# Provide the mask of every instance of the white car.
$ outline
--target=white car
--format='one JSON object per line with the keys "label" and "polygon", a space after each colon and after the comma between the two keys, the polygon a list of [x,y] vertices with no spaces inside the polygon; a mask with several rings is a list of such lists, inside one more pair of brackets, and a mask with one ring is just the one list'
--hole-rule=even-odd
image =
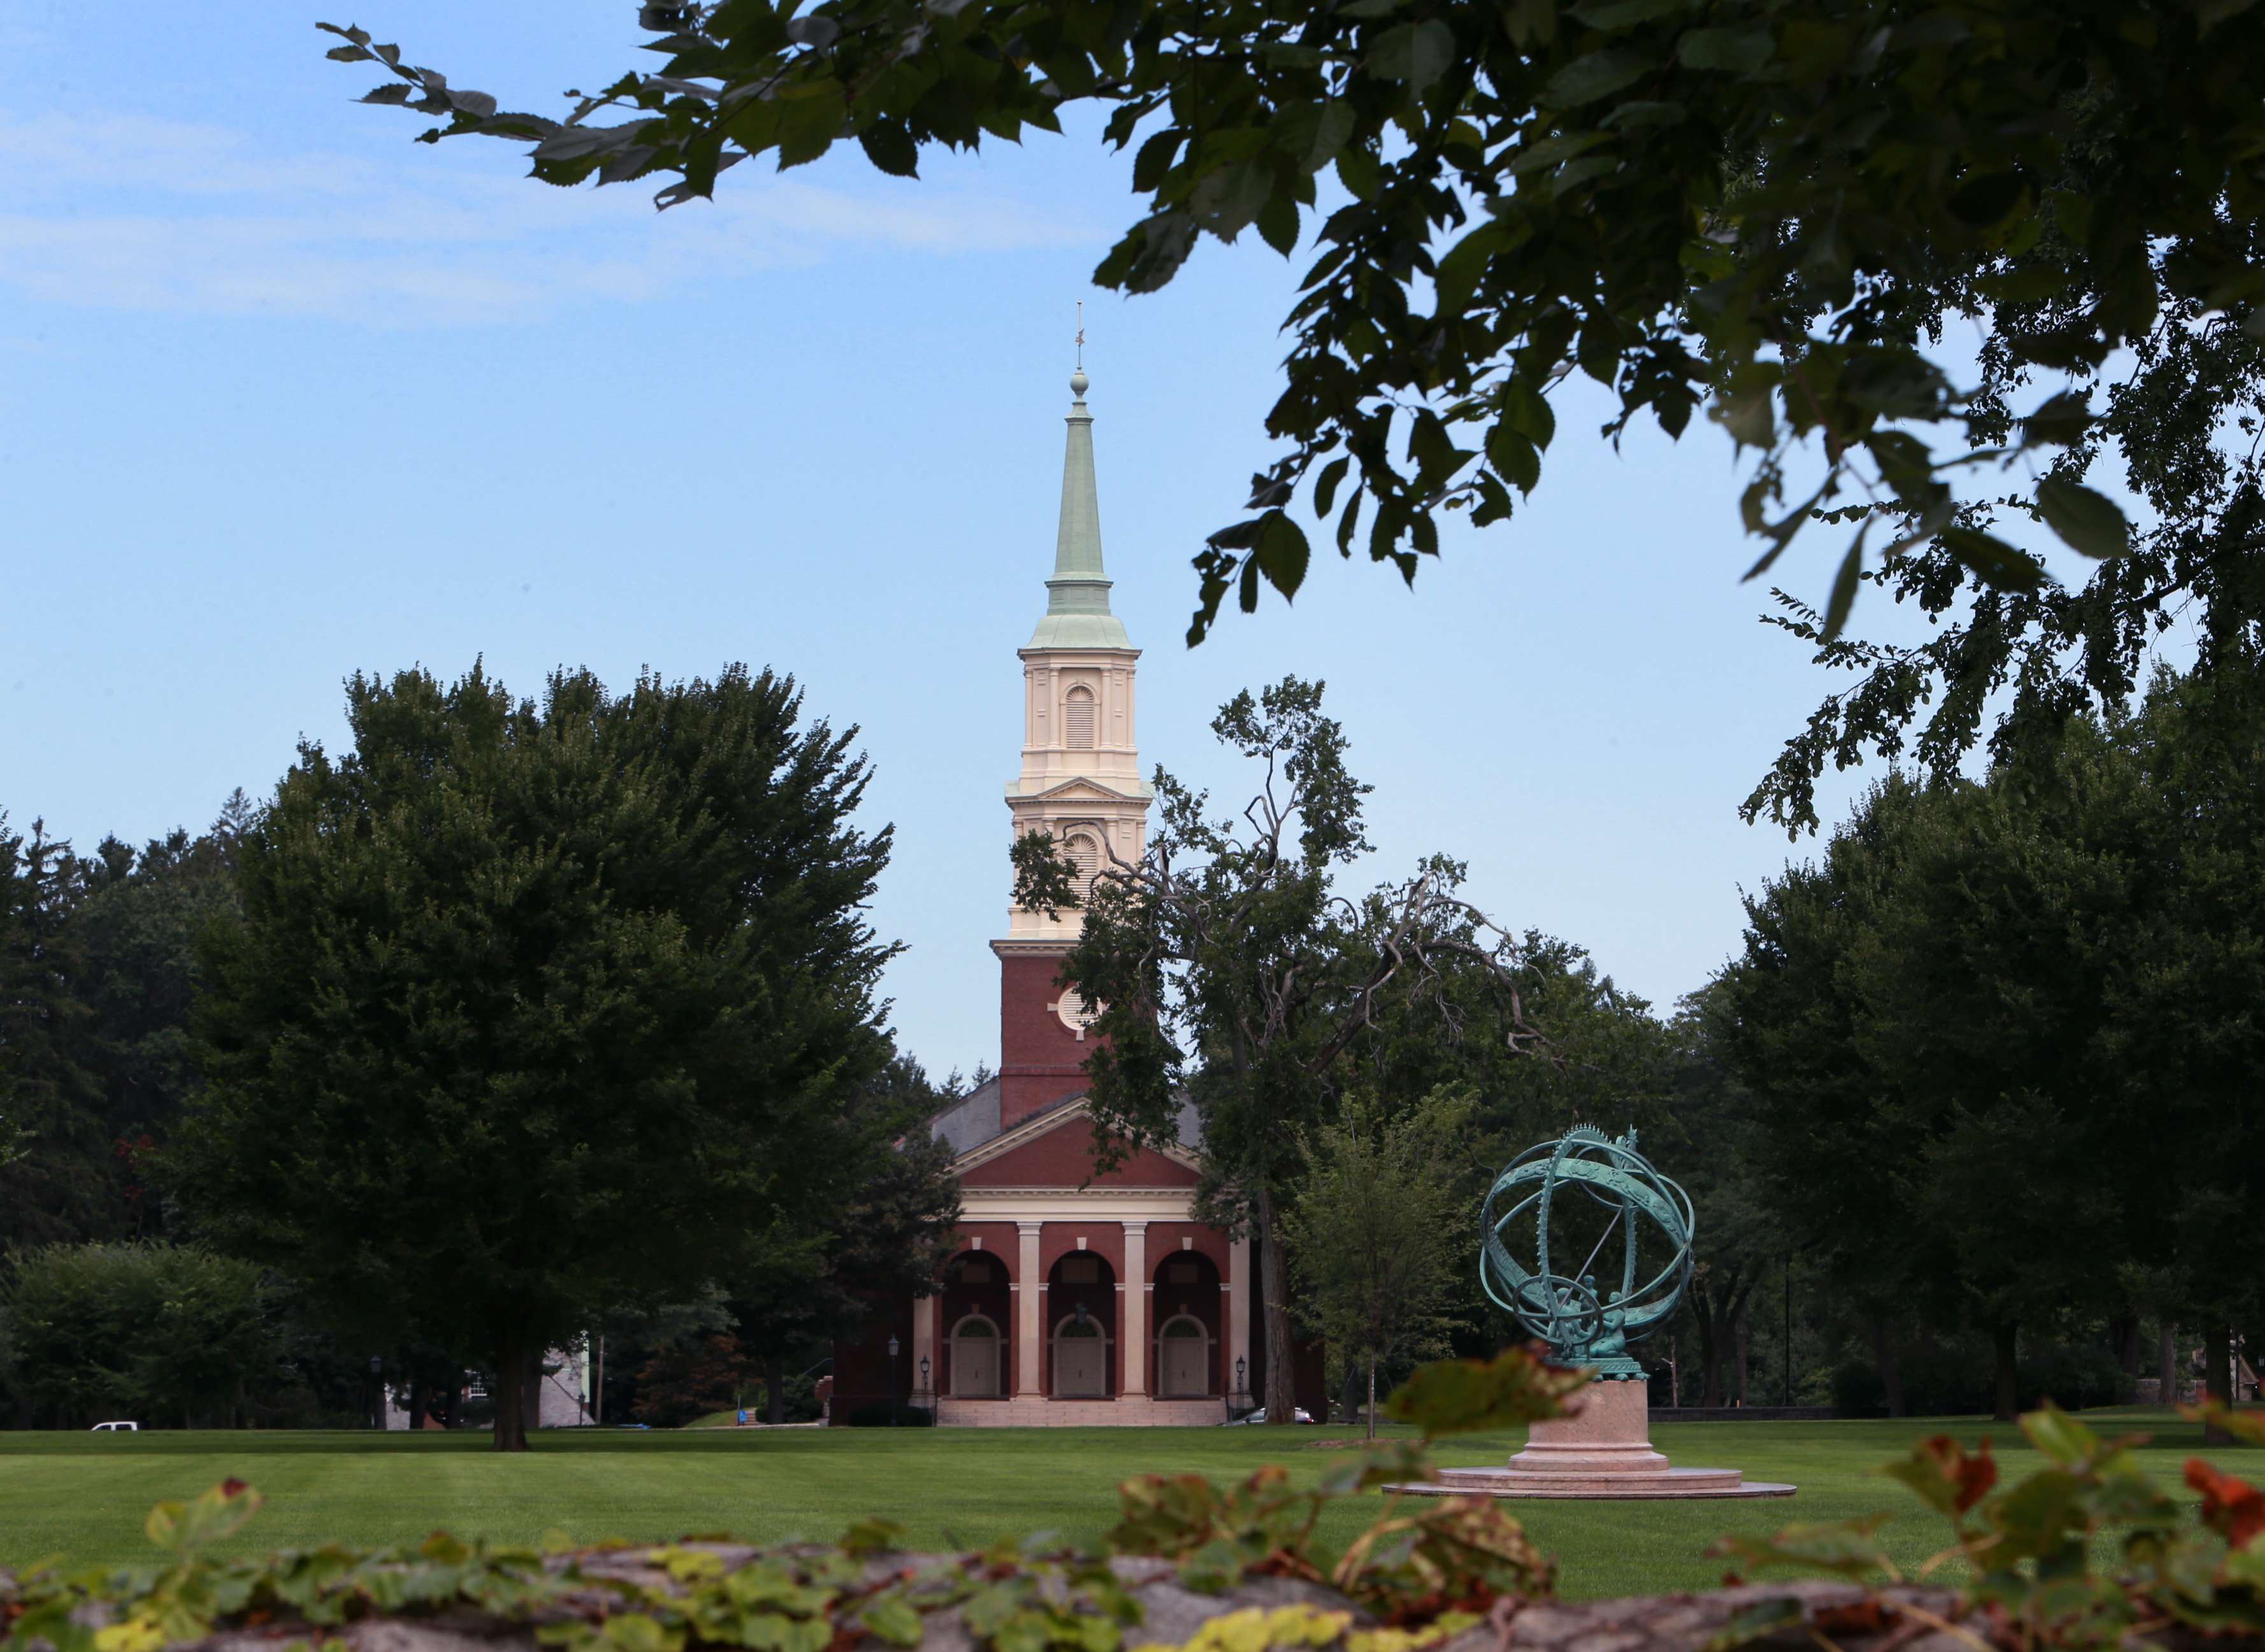
{"label": "white car", "polygon": [[100,1432],[108,1431],[118,1431],[138,1432],[138,1423],[132,1421],[111,1421],[96,1423],[90,1431]]}
{"label": "white car", "polygon": [[[1264,1425],[1267,1421],[1266,1408],[1263,1407],[1246,1415],[1223,1426]],[[1296,1408],[1293,1414],[1294,1422],[1300,1423],[1311,1423],[1315,1420],[1304,1408]]]}

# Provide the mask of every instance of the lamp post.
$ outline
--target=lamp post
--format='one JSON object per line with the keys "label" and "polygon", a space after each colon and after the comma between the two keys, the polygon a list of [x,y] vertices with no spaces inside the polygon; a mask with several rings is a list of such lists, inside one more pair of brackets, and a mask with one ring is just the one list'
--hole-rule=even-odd
{"label": "lamp post", "polygon": [[920,1387],[917,1393],[926,1398],[926,1408],[930,1409],[932,1419],[935,1412],[935,1399],[929,1379],[930,1361],[925,1355],[920,1361]]}
{"label": "lamp post", "polygon": [[368,1363],[371,1379],[373,1427],[382,1432],[384,1425],[383,1408],[383,1393],[382,1380],[382,1356],[373,1355]]}
{"label": "lamp post", "polygon": [[1246,1359],[1239,1357],[1235,1362],[1235,1385],[1228,1398],[1227,1403],[1231,1421],[1238,1401],[1247,1401],[1248,1395],[1246,1379]]}
{"label": "lamp post", "polygon": [[897,1426],[897,1418],[894,1394],[894,1378],[895,1364],[899,1350],[899,1341],[892,1332],[887,1344],[887,1350],[889,1360],[888,1400],[890,1415],[890,1426]]}

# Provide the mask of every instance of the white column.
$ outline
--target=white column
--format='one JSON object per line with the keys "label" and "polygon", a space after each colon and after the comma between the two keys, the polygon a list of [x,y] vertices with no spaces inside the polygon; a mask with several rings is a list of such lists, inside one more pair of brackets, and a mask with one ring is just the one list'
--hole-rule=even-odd
{"label": "white column", "polygon": [[1242,1361],[1244,1373],[1243,1389],[1250,1387],[1249,1360],[1250,1344],[1249,1248],[1247,1241],[1239,1240],[1231,1242],[1225,1316],[1227,1322],[1227,1346],[1221,1372],[1222,1388],[1229,1394],[1235,1392],[1237,1363]]}
{"label": "white column", "polygon": [[1016,1373],[1015,1391],[1017,1395],[1041,1395],[1041,1293],[1043,1284],[1039,1272],[1041,1223],[1018,1223],[1019,1242],[1016,1283]]}
{"label": "white column", "polygon": [[1125,1266],[1119,1315],[1120,1333],[1124,1352],[1123,1394],[1127,1398],[1147,1393],[1146,1357],[1149,1347],[1151,1317],[1149,1303],[1150,1286],[1146,1259],[1146,1221],[1123,1222]]}

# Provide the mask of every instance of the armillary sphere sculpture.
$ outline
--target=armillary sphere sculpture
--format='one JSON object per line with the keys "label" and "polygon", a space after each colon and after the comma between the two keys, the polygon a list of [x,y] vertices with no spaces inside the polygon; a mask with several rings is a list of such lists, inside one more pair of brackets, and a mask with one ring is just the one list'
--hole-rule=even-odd
{"label": "armillary sphere sculpture", "polygon": [[[1638,1153],[1634,1130],[1615,1141],[1593,1125],[1575,1125],[1562,1139],[1527,1149],[1497,1179],[1484,1204],[1480,1274],[1489,1296],[1548,1347],[1558,1363],[1594,1367],[1600,1380],[1642,1380],[1646,1372],[1625,1350],[1671,1319],[1691,1276],[1693,1217],[1689,1197]],[[1560,1243],[1565,1226],[1557,1202],[1578,1194],[1612,1213],[1584,1260],[1567,1270]],[[1536,1263],[1529,1271],[1504,1241],[1528,1210],[1535,1212]],[[1646,1222],[1657,1229],[1668,1261],[1645,1278],[1638,1280],[1640,1228]],[[1618,1290],[1601,1291],[1590,1268],[1618,1234],[1622,1260]]]}

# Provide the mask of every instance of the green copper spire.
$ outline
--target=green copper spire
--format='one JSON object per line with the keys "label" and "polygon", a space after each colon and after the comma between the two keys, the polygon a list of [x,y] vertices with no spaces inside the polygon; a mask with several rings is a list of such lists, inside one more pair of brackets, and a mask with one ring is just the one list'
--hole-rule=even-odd
{"label": "green copper spire", "polygon": [[1067,420],[1067,436],[1055,571],[1049,581],[1049,606],[1029,645],[1033,648],[1131,648],[1123,623],[1110,612],[1110,582],[1103,567],[1091,434],[1092,418],[1083,398],[1089,382],[1081,368],[1069,381],[1075,399]]}

